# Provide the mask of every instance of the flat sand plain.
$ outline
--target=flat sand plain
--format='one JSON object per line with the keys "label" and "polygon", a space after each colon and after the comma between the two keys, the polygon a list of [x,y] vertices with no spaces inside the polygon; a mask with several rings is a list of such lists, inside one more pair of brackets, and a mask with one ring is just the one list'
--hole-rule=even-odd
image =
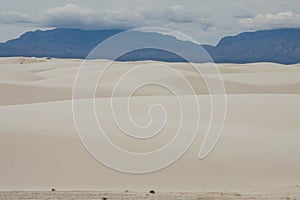
{"label": "flat sand plain", "polygon": [[0,192],[0,200],[15,199],[20,199],[43,200],[49,199],[80,200],[110,200],[108,199],[115,200],[131,199],[146,200],[181,200],[185,199],[192,200],[213,200],[224,199],[233,200],[237,199],[252,200],[256,199],[269,200],[279,199],[288,200],[288,199],[293,200],[300,198],[300,194],[254,194],[236,193],[214,192],[191,193],[183,192],[165,192],[153,194],[139,192],[95,192],[87,191],[83,192],[81,191],[65,192],[60,192]]}

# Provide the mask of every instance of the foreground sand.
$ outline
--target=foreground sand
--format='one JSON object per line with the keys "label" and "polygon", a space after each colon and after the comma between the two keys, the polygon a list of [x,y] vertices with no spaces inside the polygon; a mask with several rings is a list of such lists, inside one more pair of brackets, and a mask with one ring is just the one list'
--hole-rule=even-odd
{"label": "foreground sand", "polygon": [[[0,198],[5,199],[8,195],[13,199],[25,196],[29,199],[48,199],[52,195],[62,195],[72,199],[98,199],[104,195],[112,199],[124,197],[131,199],[135,196],[141,199],[182,199],[182,193],[160,193],[171,191],[175,192],[188,191],[198,193],[188,193],[186,199],[221,199],[225,197],[232,199],[244,197],[250,199],[274,199],[299,197],[300,189],[300,160],[299,156],[300,148],[300,105],[300,67],[263,63],[243,65],[219,65],[218,67],[223,76],[228,97],[228,112],[223,134],[218,144],[210,156],[203,160],[197,158],[200,145],[209,122],[210,112],[210,100],[204,84],[194,84],[200,103],[202,119],[197,137],[191,148],[183,157],[170,167],[154,173],[138,175],[121,173],[103,166],[90,155],[81,144],[73,122],[71,97],[75,75],[82,60],[0,58],[0,156],[1,160],[0,171],[0,190],[5,191],[19,190],[40,191],[48,191],[52,188],[59,190],[81,190],[122,191],[126,190],[146,193],[58,193],[0,193]],[[134,95],[132,111],[141,122],[147,121],[147,113],[144,108],[156,102],[164,103],[171,114],[168,125],[158,137],[145,142],[136,141],[127,137],[115,128],[109,106],[111,89],[117,79],[126,71],[139,64],[149,64],[158,62],[146,61],[145,62],[117,63],[115,68],[107,73],[107,77],[103,82],[104,90],[97,93],[96,106],[99,113],[105,116],[105,123],[111,140],[124,149],[135,152],[146,152],[159,148],[174,136],[178,111],[173,97],[163,90],[148,86]],[[183,63],[172,63],[171,66],[182,71],[191,83],[195,83],[195,74]],[[104,60],[88,61],[96,67],[103,67]],[[154,196],[145,196],[149,189],[160,191]],[[212,73],[207,76],[213,80],[216,76]],[[118,99],[123,102],[124,97],[120,95]],[[85,99],[76,99],[76,101],[85,101]],[[234,195],[238,191],[242,196]],[[204,63],[202,69],[208,68]],[[183,92],[181,95],[190,95]],[[269,194],[262,196],[257,194]]]}
{"label": "foreground sand", "polygon": [[112,200],[125,199],[148,200],[181,200],[185,199],[194,200],[199,200],[204,199],[208,200],[229,199],[237,199],[252,200],[256,199],[265,200],[273,200],[277,199],[290,200],[296,200],[300,198],[300,194],[258,194],[224,193],[221,192],[217,193],[204,193],[206,192],[200,193],[169,192],[161,193],[151,194],[144,192],[145,193],[129,192],[85,192],[76,191],[72,192],[0,192],[0,200],[4,200],[11,199],[11,200],[18,199],[44,200],[48,199],[81,200]]}

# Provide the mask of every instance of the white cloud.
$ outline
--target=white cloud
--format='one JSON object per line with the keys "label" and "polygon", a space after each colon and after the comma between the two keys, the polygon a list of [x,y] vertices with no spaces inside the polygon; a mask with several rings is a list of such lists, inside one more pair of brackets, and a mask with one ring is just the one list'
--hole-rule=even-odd
{"label": "white cloud", "polygon": [[51,8],[45,12],[41,19],[41,26],[51,27],[66,28],[71,28],[94,29],[99,29],[122,28],[130,28],[129,25],[125,20],[121,20],[117,17],[121,13],[117,13],[117,11],[113,11],[116,13],[98,12],[89,8],[83,7],[78,6],[73,4],[68,4],[62,7],[55,7]]}
{"label": "white cloud", "polygon": [[[48,10],[45,15],[43,25],[47,26],[60,27],[86,28],[89,29],[93,28],[96,29],[121,28],[129,28],[145,26],[166,26],[174,24],[178,24],[197,23],[201,24],[200,16],[187,11],[183,6],[179,5],[175,5],[168,7],[166,6],[155,9],[153,8],[142,7],[138,7],[134,9],[126,9],[122,8],[111,10],[107,10],[100,12],[87,8],[78,6],[73,4],[69,4],[62,7],[55,7]],[[204,23],[205,27],[207,27],[207,23]]]}
{"label": "white cloud", "polygon": [[100,9],[82,6],[74,4],[65,4],[67,5],[56,7],[51,7],[47,10],[41,11],[33,17],[28,15],[16,12],[0,12],[0,24],[20,25],[24,27],[47,28],[69,28],[92,29],[126,29],[144,27],[162,27],[180,31],[184,33],[188,34],[202,42],[207,43],[207,39],[202,38],[218,38],[228,34],[233,34],[245,29],[252,30],[293,27],[300,27],[300,15],[290,11],[274,14],[263,14],[255,15],[238,11],[234,12],[227,16],[222,17],[220,13],[215,13],[211,14],[206,12],[191,8],[187,8],[186,5],[162,5],[154,7],[143,5],[139,5],[134,8],[118,7],[111,9]]}
{"label": "white cloud", "polygon": [[240,21],[240,25],[244,28],[253,30],[262,29],[266,29],[287,28],[299,28],[300,26],[300,15],[295,13],[291,11],[286,11],[288,12],[282,12],[274,14],[260,14],[254,17],[250,18],[241,18]]}
{"label": "white cloud", "polygon": [[[69,27],[87,29],[102,29],[131,28],[149,26],[155,26],[168,28],[180,31],[189,35],[204,43],[217,43],[220,37],[238,33],[247,30],[279,28],[284,27],[299,27],[300,0],[256,0],[247,1],[235,0],[212,0],[208,1],[188,0],[184,1],[164,0],[145,1],[135,0],[86,1],[72,0],[56,0],[48,1],[28,0],[21,2],[17,0],[2,1],[0,11],[0,26],[4,27],[8,24],[20,30],[30,27],[34,30],[35,29],[61,27]],[[10,37],[10,31],[3,30],[0,35],[0,39]],[[6,12],[10,10],[21,11],[26,14],[11,12]],[[76,4],[67,4],[71,2],[76,2]],[[290,11],[282,14],[283,11]],[[52,7],[55,5],[60,5],[57,7]],[[269,19],[269,14],[273,20]],[[279,21],[276,17],[280,17]]]}
{"label": "white cloud", "polygon": [[[179,29],[184,30],[193,29],[205,31],[208,31],[215,26],[209,18],[203,17],[200,13],[187,10],[183,5],[162,6],[157,8],[153,8],[140,6],[133,9],[119,8],[108,10],[97,11],[87,7],[84,7],[73,4],[68,4],[61,7],[53,7],[45,11],[35,19],[23,14],[14,12],[0,13],[1,18],[0,23],[20,24],[24,23],[36,25],[41,27],[73,28],[90,29],[124,29],[150,26],[154,26]],[[34,21],[38,21],[37,25]]]}
{"label": "white cloud", "polygon": [[8,11],[4,12],[0,12],[0,23],[5,24],[31,24],[35,22],[31,19],[31,18],[24,14],[12,11]]}
{"label": "white cloud", "polygon": [[74,4],[65,4],[67,5],[56,7],[51,7],[45,10],[39,10],[38,13],[33,16],[29,16],[21,13],[13,12],[6,12],[0,13],[0,24],[4,25],[8,24],[25,28],[30,26],[34,29],[61,28],[99,29],[125,29],[145,27],[159,27],[173,29],[190,35],[198,39],[208,37],[212,37],[212,32],[218,29],[217,19],[216,18],[194,9],[188,8],[182,5],[162,5],[158,7],[154,7],[143,5],[139,5],[134,8],[122,7],[118,7],[111,9],[100,9],[87,7]]}

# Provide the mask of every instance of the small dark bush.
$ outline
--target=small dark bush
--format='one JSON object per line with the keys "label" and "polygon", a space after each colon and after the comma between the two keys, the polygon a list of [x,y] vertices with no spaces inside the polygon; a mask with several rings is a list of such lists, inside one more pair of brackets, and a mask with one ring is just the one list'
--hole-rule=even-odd
{"label": "small dark bush", "polygon": [[155,194],[156,193],[155,190],[150,190],[149,193],[151,194]]}

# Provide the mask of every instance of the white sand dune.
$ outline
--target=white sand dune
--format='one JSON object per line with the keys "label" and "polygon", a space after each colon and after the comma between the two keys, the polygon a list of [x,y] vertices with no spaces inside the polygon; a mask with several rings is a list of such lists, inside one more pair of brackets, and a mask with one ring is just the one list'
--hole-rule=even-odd
{"label": "white sand dune", "polygon": [[[92,190],[119,191],[127,189],[133,191],[146,191],[153,188],[159,191],[184,191],[203,192],[207,191],[230,192],[300,193],[300,173],[300,159],[298,155],[300,151],[300,105],[300,66],[285,66],[267,63],[247,64],[248,65],[221,64],[217,66],[224,79],[228,99],[227,118],[221,138],[212,153],[203,160],[198,160],[198,152],[210,119],[210,101],[205,84],[201,78],[197,78],[195,72],[184,63],[160,63],[181,71],[190,82],[198,95],[201,113],[201,123],[196,140],[184,156],[168,168],[152,173],[135,175],[118,172],[103,165],[94,159],[85,149],[81,143],[74,124],[72,110],[72,90],[77,70],[82,60],[40,59],[44,62],[38,62],[34,59],[18,65],[20,58],[0,58],[0,89],[1,93],[0,106],[0,190],[48,190],[53,187],[62,190]],[[140,64],[153,64],[158,62],[147,61],[141,62],[114,63],[115,67],[109,70],[101,83],[102,88],[96,92],[96,113],[102,115],[108,137],[120,147],[132,152],[148,152],[163,146],[173,137],[177,128],[179,111],[175,98],[169,92],[150,86],[140,90],[132,99],[131,111],[138,122],[144,125],[148,120],[147,107],[158,102],[166,106],[169,116],[166,126],[159,135],[146,141],[135,140],[124,135],[115,125],[110,108],[111,89],[122,74]],[[104,60],[86,61],[97,69],[105,69]],[[207,73],[207,79],[214,81],[216,76],[212,73]],[[93,67],[87,72],[87,77],[92,76],[94,72]],[[126,101],[125,96],[119,95],[118,101]],[[206,70],[208,64],[201,64],[200,67]],[[125,84],[121,89],[124,93],[128,89]],[[80,89],[84,90],[88,85],[83,84]],[[174,77],[168,78],[176,84]],[[74,101],[86,101],[86,99],[77,99]],[[182,90],[182,95],[190,95]]]}
{"label": "white sand dune", "polygon": [[[51,60],[39,59],[44,62],[37,62],[32,58],[23,64],[18,63],[21,58],[0,58],[1,69],[0,82],[2,95],[1,104],[17,104],[46,101],[51,96],[50,100],[63,100],[71,98],[74,83],[77,72],[82,62],[81,60],[74,60],[52,59]],[[285,66],[276,64],[264,63],[242,65],[224,64],[217,65],[220,72],[221,72],[227,94],[275,94],[277,93],[300,94],[300,81],[298,77],[300,70],[298,66]],[[209,94],[205,82],[191,66],[190,64],[180,63],[174,63],[170,64],[161,62],[146,61],[144,62],[130,62],[122,63],[116,62],[105,72],[95,97],[110,97],[114,86],[123,74],[142,64],[146,64],[150,66],[156,64],[170,66],[182,73],[191,84],[197,94]],[[104,70],[108,62],[104,60],[95,60],[91,61],[86,61],[86,66],[90,67],[85,73],[86,80],[79,86],[84,89],[89,86],[89,77],[96,73],[101,73],[100,69]],[[150,86],[136,92],[135,96],[164,95],[169,95],[169,92],[160,88]],[[217,78],[215,70],[211,70],[211,64],[200,64],[198,67],[207,80],[213,80]],[[177,83],[177,77],[163,77],[169,79],[169,81],[180,87]],[[125,84],[123,87],[124,94],[128,90]],[[189,94],[189,92],[182,90],[180,94]],[[33,98],[29,101],[22,102],[22,99],[28,99]],[[7,85],[8,90],[4,89]],[[158,76],[157,81],[160,81]],[[51,91],[54,91],[53,96]]]}

